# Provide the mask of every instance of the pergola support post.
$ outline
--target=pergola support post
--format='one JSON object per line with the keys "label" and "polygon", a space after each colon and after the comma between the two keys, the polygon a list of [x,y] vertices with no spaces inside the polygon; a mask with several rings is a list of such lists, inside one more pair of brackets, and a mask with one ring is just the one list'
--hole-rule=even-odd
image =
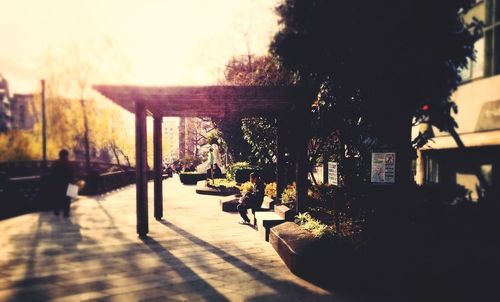
{"label": "pergola support post", "polygon": [[154,215],[156,220],[161,220],[163,216],[163,198],[162,183],[163,177],[162,173],[163,169],[162,144],[162,121],[163,117],[158,114],[154,114],[153,119],[153,135],[154,147],[153,151],[154,163]]}
{"label": "pergola support post", "polygon": [[286,185],[286,170],[285,145],[286,125],[285,116],[282,116],[277,119],[277,148],[276,153],[277,155],[276,172],[277,192],[276,201],[279,202],[281,201],[281,196],[283,192]]}
{"label": "pergola support post", "polygon": [[308,184],[307,175],[309,171],[308,143],[309,139],[309,117],[306,105],[302,106],[298,106],[297,110],[295,114],[296,120],[301,122],[295,124],[295,140],[296,162],[296,209],[297,214],[304,211],[305,207],[305,202],[307,198]]}
{"label": "pergola support post", "polygon": [[135,105],[135,129],[136,151],[136,204],[137,226],[137,232],[140,237],[145,237],[148,232],[148,204],[147,181],[147,140],[146,111],[145,104],[137,102]]}

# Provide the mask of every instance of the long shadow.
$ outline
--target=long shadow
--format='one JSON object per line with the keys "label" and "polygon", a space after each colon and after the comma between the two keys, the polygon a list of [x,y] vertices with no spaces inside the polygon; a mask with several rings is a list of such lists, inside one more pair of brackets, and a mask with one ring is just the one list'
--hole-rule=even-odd
{"label": "long shadow", "polygon": [[[185,277],[190,275],[194,276],[198,276],[195,272],[187,266],[166,249],[158,242],[152,238],[148,237],[141,238],[141,240],[160,258],[165,262],[171,265],[171,266],[180,276]],[[187,282],[183,283],[190,287],[192,292],[196,292],[201,290],[204,296],[209,296],[213,299],[214,298],[218,301],[230,301],[220,293],[212,286],[207,282],[201,278],[199,279],[193,282]]]}
{"label": "long shadow", "polygon": [[190,241],[200,246],[204,247],[208,251],[215,254],[230,263],[234,266],[270,287],[281,293],[285,293],[289,291],[291,286],[296,287],[311,295],[315,295],[316,298],[320,298],[325,296],[316,294],[297,284],[289,281],[284,281],[278,280],[258,269],[252,266],[238,258],[211,244],[199,238],[185,230],[174,225],[164,220],[160,220],[159,222],[169,228],[176,232]]}
{"label": "long shadow", "polygon": [[[149,236],[139,238],[144,242],[144,244],[162,260],[166,264],[176,272],[183,278],[187,279],[187,280],[176,285],[176,288],[186,286],[185,292],[193,292],[191,293],[201,292],[205,296],[209,296],[216,301],[230,301],[207,282],[200,277],[182,261],[181,261],[171,253],[157,241]],[[112,226],[116,229],[116,222],[110,213],[98,202],[98,206],[102,210],[109,220]],[[130,264],[133,268],[133,270],[140,270],[133,260]],[[126,240],[124,236],[119,232],[118,236]],[[193,279],[188,277],[196,277]]]}
{"label": "long shadow", "polygon": [[[53,284],[60,280],[59,275],[36,276],[36,266],[44,265],[40,261],[43,259],[37,259],[37,254],[40,243],[44,238],[42,227],[45,224],[50,224],[51,227],[48,239],[59,245],[59,248],[47,249],[42,252],[48,256],[65,253],[75,250],[78,242],[81,241],[80,226],[68,220],[62,222],[57,220],[47,213],[39,213],[36,227],[26,261],[26,268],[23,276],[13,283],[11,288],[12,292],[11,296],[7,298],[7,301],[16,301],[43,300],[49,298],[50,294],[46,288],[36,286],[48,284]],[[72,235],[70,240],[59,240],[60,235],[65,233]],[[58,265],[54,263],[48,263],[48,265]]]}

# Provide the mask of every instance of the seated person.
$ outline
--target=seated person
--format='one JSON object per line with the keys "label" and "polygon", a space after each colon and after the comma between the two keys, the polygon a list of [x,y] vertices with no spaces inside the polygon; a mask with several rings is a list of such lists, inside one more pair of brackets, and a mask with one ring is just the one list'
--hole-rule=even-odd
{"label": "seated person", "polygon": [[253,190],[246,193],[240,198],[239,203],[237,207],[239,213],[243,220],[238,223],[243,224],[250,224],[250,220],[247,215],[247,209],[255,209],[253,210],[259,209],[262,205],[264,197],[264,185],[257,174],[254,172],[250,174],[250,180],[253,185]]}

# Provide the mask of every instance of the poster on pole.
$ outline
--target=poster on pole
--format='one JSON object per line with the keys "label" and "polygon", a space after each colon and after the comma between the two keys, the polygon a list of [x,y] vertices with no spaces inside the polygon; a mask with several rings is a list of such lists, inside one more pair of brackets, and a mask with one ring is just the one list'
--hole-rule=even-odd
{"label": "poster on pole", "polygon": [[377,184],[391,184],[395,183],[395,167],[396,153],[392,152],[372,152],[371,173],[371,182]]}
{"label": "poster on pole", "polygon": [[338,186],[338,163],[336,162],[328,162],[328,183],[333,185]]}

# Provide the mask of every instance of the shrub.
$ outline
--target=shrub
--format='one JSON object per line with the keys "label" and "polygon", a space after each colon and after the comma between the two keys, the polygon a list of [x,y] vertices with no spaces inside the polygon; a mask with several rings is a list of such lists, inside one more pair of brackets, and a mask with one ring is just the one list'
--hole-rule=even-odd
{"label": "shrub", "polygon": [[[336,216],[338,221],[336,224],[332,219],[328,222],[323,221],[312,216],[316,216],[319,214],[324,214],[326,213],[310,212],[305,213],[299,213],[295,218],[295,222],[301,227],[311,232],[315,237],[334,236],[338,238],[355,239],[358,235],[362,233],[365,222],[364,220],[355,220],[352,218],[347,216],[347,214],[339,211]],[[334,217],[333,212],[329,212],[329,216]]]}
{"label": "shrub", "polygon": [[234,180],[239,183],[242,183],[248,181],[252,172],[259,172],[259,170],[255,169],[250,169],[246,168],[244,169],[237,169],[235,172],[235,176]]}
{"label": "shrub", "polygon": [[281,196],[281,203],[291,208],[294,207],[294,206],[296,202],[296,186],[295,182],[286,187],[283,191],[282,195]]}
{"label": "shrub", "polygon": [[334,198],[335,192],[336,187],[332,185],[328,184],[319,184],[321,185],[311,187],[308,191],[308,197],[313,200],[315,200],[321,202],[326,202],[330,201]]}
{"label": "shrub", "polygon": [[237,183],[235,181],[229,180],[225,178],[218,178],[211,181],[209,182],[208,186],[216,188],[233,188],[237,187]]}
{"label": "shrub", "polygon": [[312,218],[310,214],[306,212],[307,213],[300,213],[296,216],[295,223],[296,223],[302,228],[311,232],[314,237],[320,238],[324,236],[325,235],[332,235],[333,231],[332,227],[328,226],[327,225],[320,222],[319,220]]}
{"label": "shrub", "polygon": [[227,178],[231,180],[235,180],[235,174],[236,170],[241,169],[249,169],[254,167],[247,162],[236,162],[235,164],[229,165],[226,171],[227,175]]}
{"label": "shrub", "polygon": [[277,186],[276,182],[271,182],[273,183],[268,183],[265,188],[265,195],[273,199],[276,199],[277,193]]}
{"label": "shrub", "polygon": [[254,187],[252,182],[248,181],[243,183],[238,187],[243,195],[243,193],[252,192]]}

